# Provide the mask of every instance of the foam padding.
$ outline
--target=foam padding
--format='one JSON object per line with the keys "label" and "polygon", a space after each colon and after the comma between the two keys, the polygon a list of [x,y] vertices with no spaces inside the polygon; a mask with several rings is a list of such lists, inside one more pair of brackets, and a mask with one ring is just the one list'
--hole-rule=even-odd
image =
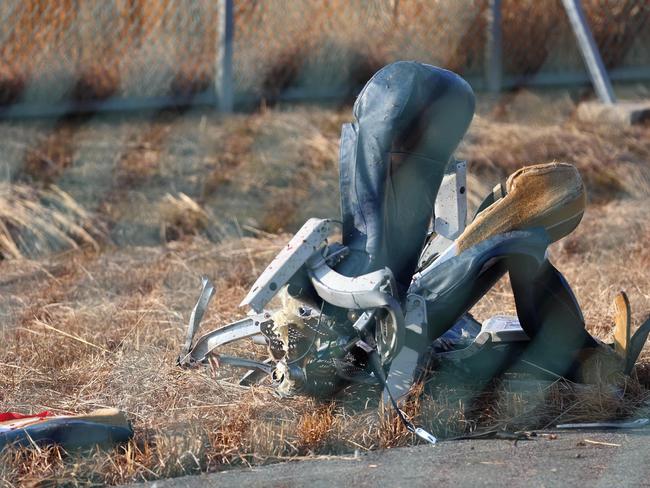
{"label": "foam padding", "polygon": [[538,227],[544,227],[553,243],[569,234],[580,223],[586,204],[586,193],[580,174],[574,166],[566,163],[550,163],[525,167],[512,174],[506,182],[507,195],[500,199],[478,214],[474,220],[457,239],[458,252],[462,252],[484,240],[501,233]]}

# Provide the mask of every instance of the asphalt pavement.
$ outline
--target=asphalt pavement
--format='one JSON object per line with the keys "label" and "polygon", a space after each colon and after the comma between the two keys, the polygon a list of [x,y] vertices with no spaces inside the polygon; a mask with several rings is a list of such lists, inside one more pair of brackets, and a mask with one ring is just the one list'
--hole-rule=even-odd
{"label": "asphalt pavement", "polygon": [[605,432],[581,431],[546,433],[528,440],[515,442],[507,440],[469,440],[440,442],[434,446],[419,446],[378,451],[355,455],[296,461],[147,483],[147,488],[252,487],[325,487],[352,486],[356,488],[381,486],[400,487],[524,487],[587,486],[591,488],[632,486],[637,487],[650,486],[650,429],[644,430]]}

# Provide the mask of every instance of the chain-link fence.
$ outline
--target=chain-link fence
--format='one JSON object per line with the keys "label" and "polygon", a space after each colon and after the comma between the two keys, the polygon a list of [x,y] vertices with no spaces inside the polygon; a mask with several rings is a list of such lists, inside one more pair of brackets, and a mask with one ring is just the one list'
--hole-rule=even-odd
{"label": "chain-link fence", "polygon": [[[502,9],[504,73],[512,77],[539,75],[552,78],[554,74],[561,83],[568,75],[585,72],[584,65],[566,14],[559,0],[546,0],[541,2],[510,0],[503,0]],[[635,74],[641,78],[647,77],[650,73],[650,3],[645,0],[581,0],[586,18],[607,69],[614,72],[614,78],[621,79]]]}
{"label": "chain-link fence", "polygon": [[[161,104],[177,101],[214,101],[215,77],[219,69],[219,0],[1,0],[0,11],[0,104],[43,105],[65,102],[149,100]],[[236,99],[312,98],[350,96],[379,67],[396,59],[415,59],[443,66],[463,74],[480,90],[486,67],[486,22],[489,0],[234,0],[233,83]],[[587,79],[581,56],[560,0],[501,0],[504,85],[581,82]],[[582,0],[584,10],[605,64],[614,79],[650,79],[650,3],[646,0]]]}
{"label": "chain-link fence", "polygon": [[2,64],[0,75],[0,102],[5,104],[21,100],[37,103],[50,102],[72,98],[79,100],[177,95],[207,91],[214,78],[216,17],[213,1],[91,0],[4,0],[0,4],[0,53]]}

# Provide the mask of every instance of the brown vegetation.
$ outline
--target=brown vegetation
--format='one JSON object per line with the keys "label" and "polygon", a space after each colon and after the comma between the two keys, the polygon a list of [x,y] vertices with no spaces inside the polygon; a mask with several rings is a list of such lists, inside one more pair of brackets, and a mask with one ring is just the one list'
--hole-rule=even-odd
{"label": "brown vegetation", "polygon": [[45,190],[40,190],[24,185],[2,183],[0,187],[0,259],[34,257],[84,245],[99,248],[96,238],[102,234],[94,223],[90,214],[81,207],[66,193],[55,186]]}
{"label": "brown vegetation", "polygon": [[[8,20],[0,28],[4,40],[0,47],[0,104],[17,102],[30,83],[42,86],[36,91],[63,87],[63,96],[82,101],[128,95],[176,95],[185,97],[211,89],[215,70],[217,10],[215,2],[202,0],[189,9],[185,4],[144,0],[121,2],[112,7],[100,1],[86,2],[78,8],[69,0],[28,0],[0,5],[0,16]],[[236,86],[272,102],[286,89],[299,84],[336,86],[347,92],[365,82],[380,66],[397,59],[414,59],[437,64],[465,74],[481,74],[484,61],[486,0],[474,0],[462,2],[413,0],[373,1],[360,10],[356,3],[339,0],[329,1],[277,2],[271,1],[235,3]],[[560,0],[537,2],[533,0],[505,0],[502,4],[505,72],[514,76],[533,75],[546,66],[561,71],[581,69],[581,60]],[[584,10],[609,69],[629,61],[629,56],[647,60],[648,28],[650,16],[639,0],[583,0]],[[41,100],[51,99],[40,93]]]}

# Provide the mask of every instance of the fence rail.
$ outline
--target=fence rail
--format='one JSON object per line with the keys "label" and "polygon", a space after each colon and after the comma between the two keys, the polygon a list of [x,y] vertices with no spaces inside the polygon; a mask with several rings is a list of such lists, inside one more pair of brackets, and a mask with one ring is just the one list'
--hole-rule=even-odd
{"label": "fence rail", "polygon": [[[478,89],[506,89],[514,86],[586,83],[589,79],[561,0],[303,0],[1,0],[0,7],[0,113],[6,115],[34,115],[79,110],[115,110],[183,104],[217,104],[227,110],[233,98],[238,103],[254,100],[335,98],[350,96],[380,66],[398,59],[415,59],[447,67],[462,74]],[[613,81],[650,80],[650,3],[645,0],[582,0],[582,7],[604,64]]]}

